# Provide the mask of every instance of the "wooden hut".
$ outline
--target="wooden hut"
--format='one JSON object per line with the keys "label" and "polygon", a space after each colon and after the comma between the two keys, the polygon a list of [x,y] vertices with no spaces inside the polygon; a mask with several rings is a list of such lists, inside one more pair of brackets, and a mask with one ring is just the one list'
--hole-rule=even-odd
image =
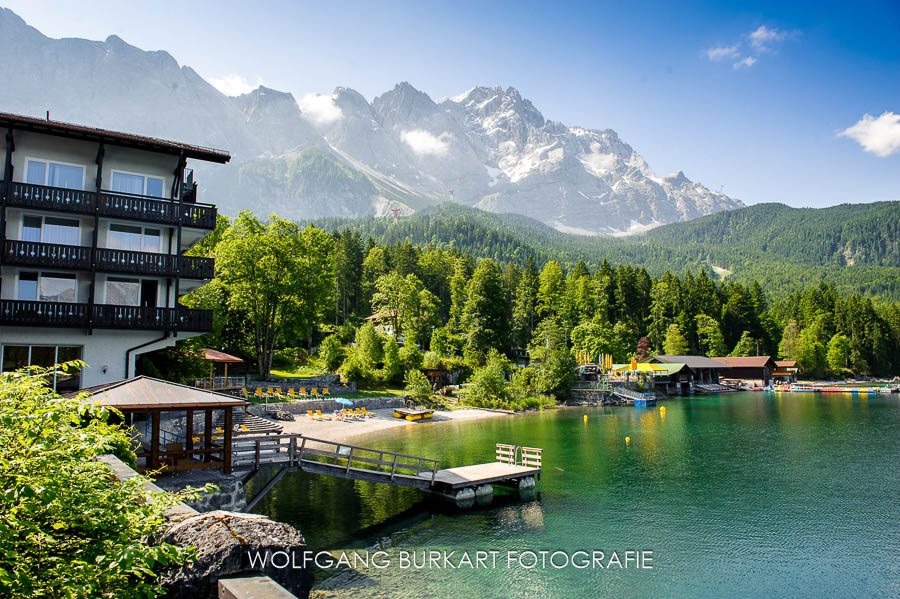
{"label": "wooden hut", "polygon": [[139,471],[156,470],[163,467],[168,470],[221,467],[226,474],[231,473],[231,457],[233,430],[233,407],[246,406],[247,402],[233,396],[143,376],[139,376],[110,384],[83,390],[91,396],[86,401],[118,409],[123,415],[125,424],[133,427],[138,434],[136,451]]}

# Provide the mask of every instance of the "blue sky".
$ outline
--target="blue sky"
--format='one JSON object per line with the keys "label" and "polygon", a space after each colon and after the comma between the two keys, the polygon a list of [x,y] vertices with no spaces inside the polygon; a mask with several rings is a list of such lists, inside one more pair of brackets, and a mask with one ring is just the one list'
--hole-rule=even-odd
{"label": "blue sky", "polygon": [[112,33],[145,50],[163,49],[210,80],[233,90],[259,83],[293,93],[298,99],[310,92],[329,92],[336,86],[352,87],[370,99],[405,80],[436,99],[457,94],[475,85],[514,86],[548,118],[589,128],[613,128],[662,175],[681,169],[691,178],[751,204],[768,201],[815,207],[847,202],[900,200],[900,6],[899,0],[840,2],[588,2],[326,2],[145,2],[6,0],[6,5],[48,36],[103,39]]}

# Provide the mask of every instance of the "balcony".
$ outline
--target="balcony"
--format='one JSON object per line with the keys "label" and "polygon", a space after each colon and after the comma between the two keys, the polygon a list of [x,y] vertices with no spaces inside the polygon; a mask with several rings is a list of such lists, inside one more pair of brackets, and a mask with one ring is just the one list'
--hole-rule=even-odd
{"label": "balcony", "polygon": [[98,304],[93,307],[93,318],[89,318],[89,304],[12,300],[0,300],[0,326],[29,326],[75,328],[127,329],[132,330],[161,330],[204,333],[212,330],[212,311],[183,308],[160,308]]}
{"label": "balcony", "polygon": [[93,192],[60,188],[17,182],[13,182],[6,199],[7,205],[11,206],[85,214],[98,213],[101,217],[117,218],[171,225],[181,224],[186,227],[210,230],[215,227],[217,210],[213,205],[179,202],[156,198],[105,191]]}
{"label": "balcony", "polygon": [[[169,277],[179,276],[188,279],[210,279],[214,277],[214,260],[210,258],[133,251],[103,248],[99,248],[94,251],[97,271]],[[92,249],[88,247],[53,244],[15,240],[5,240],[3,244],[3,253],[2,262],[6,264],[30,267],[77,270],[90,270]]]}

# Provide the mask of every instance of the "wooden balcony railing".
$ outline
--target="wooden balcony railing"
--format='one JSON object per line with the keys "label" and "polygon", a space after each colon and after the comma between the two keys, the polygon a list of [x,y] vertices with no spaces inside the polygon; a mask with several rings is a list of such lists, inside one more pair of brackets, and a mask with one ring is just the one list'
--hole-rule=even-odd
{"label": "wooden balcony railing", "polygon": [[11,326],[30,326],[76,328],[107,328],[141,330],[161,330],[195,332],[209,332],[212,328],[212,311],[183,308],[161,308],[99,304],[94,306],[93,318],[89,318],[88,304],[78,303],[50,302],[14,300],[0,300],[0,325]]}
{"label": "wooden balcony railing", "polygon": [[87,270],[91,268],[91,248],[87,247],[55,244],[15,240],[5,240],[3,246],[3,263],[24,266],[64,268],[69,269]]}
{"label": "wooden balcony railing", "polygon": [[[96,269],[101,272],[122,273],[171,277],[178,276],[188,279],[210,279],[214,277],[214,260],[209,258],[102,248],[98,248],[95,253]],[[87,247],[53,244],[15,240],[4,240],[2,262],[11,265],[74,270],[89,270],[91,266],[91,248]]]}
{"label": "wooden balcony railing", "polygon": [[177,225],[180,221],[183,226],[204,229],[214,229],[216,222],[216,208],[210,205],[176,201],[107,191],[95,192],[68,189],[17,182],[12,182],[7,199],[7,205],[14,206],[86,214],[93,214],[97,209],[100,216],[129,219],[171,225]]}

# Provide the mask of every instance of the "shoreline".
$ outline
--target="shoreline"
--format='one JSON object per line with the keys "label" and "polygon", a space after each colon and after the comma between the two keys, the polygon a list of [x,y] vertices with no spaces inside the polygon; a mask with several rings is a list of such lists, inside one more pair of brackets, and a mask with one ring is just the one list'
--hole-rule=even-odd
{"label": "shoreline", "polygon": [[517,413],[488,410],[477,408],[467,408],[455,410],[435,410],[433,418],[411,422],[393,417],[393,408],[384,408],[371,411],[377,416],[363,420],[312,420],[308,416],[297,414],[294,421],[277,421],[284,426],[282,434],[300,434],[306,437],[344,443],[379,432],[409,427],[408,429],[442,423],[468,421],[514,416]]}

